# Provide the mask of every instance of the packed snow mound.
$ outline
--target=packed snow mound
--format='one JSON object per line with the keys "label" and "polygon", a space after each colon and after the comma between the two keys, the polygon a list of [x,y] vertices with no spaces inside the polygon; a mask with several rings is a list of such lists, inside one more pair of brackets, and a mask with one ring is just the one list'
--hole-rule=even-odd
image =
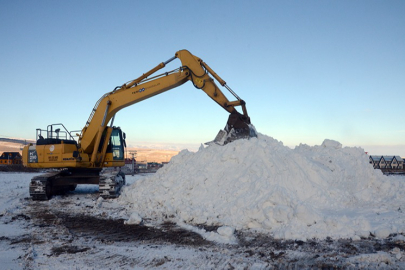
{"label": "packed snow mound", "polygon": [[320,146],[299,145],[294,149],[288,148],[278,141],[260,133],[257,138],[246,140],[238,140],[224,146],[212,145],[206,148],[202,147],[195,153],[183,150],[155,174],[145,178],[124,189],[119,201],[132,204],[133,209],[143,218],[152,218],[160,220],[171,219],[182,223],[226,226],[237,229],[252,229],[271,234],[278,238],[290,239],[331,238],[354,238],[365,237],[374,234],[385,236],[390,233],[405,232],[405,218],[401,209],[405,209],[405,184],[396,178],[384,176],[381,171],[373,169],[363,149],[344,147],[338,142],[326,139]]}

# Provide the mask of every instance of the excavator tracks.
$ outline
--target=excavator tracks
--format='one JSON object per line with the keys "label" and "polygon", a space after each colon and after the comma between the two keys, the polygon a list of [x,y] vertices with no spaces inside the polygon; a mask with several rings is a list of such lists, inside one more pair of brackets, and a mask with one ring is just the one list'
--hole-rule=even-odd
{"label": "excavator tracks", "polygon": [[100,170],[81,170],[79,171],[65,170],[48,173],[33,177],[31,180],[29,188],[29,193],[33,200],[41,201],[48,200],[54,195],[66,194],[66,192],[75,190],[77,184],[99,184],[99,193],[102,198],[115,198],[119,196],[122,186],[125,185],[125,174],[120,171],[109,171],[100,173]]}
{"label": "excavator tracks", "polygon": [[115,198],[119,196],[119,193],[123,185],[125,185],[125,174],[121,172],[111,172],[109,173],[105,173],[100,176],[99,185],[99,192],[101,197],[105,199],[110,198]]}
{"label": "excavator tracks", "polygon": [[53,193],[52,180],[60,173],[58,172],[53,172],[51,173],[47,173],[42,175],[36,176],[32,178],[29,186],[29,191],[31,196],[33,200],[48,200],[52,197]]}
{"label": "excavator tracks", "polygon": [[76,187],[76,184],[62,185],[55,185],[56,179],[60,178],[60,172],[52,172],[54,173],[49,173],[34,177],[31,180],[29,188],[30,195],[33,200],[38,200],[42,201],[51,199],[53,195],[58,195],[63,194],[69,191],[73,191]]}

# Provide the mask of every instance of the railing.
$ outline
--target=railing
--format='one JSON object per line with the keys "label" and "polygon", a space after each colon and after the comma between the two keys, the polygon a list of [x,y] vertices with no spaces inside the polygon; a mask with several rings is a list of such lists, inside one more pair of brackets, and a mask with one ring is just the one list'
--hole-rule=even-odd
{"label": "railing", "polygon": [[[37,129],[36,130],[36,140],[45,138],[44,135],[49,139],[73,140],[77,141],[76,140],[75,137],[78,137],[73,135],[66,128],[63,124],[59,123],[57,124],[52,124],[47,126],[47,130]],[[76,131],[71,131],[74,132]]]}

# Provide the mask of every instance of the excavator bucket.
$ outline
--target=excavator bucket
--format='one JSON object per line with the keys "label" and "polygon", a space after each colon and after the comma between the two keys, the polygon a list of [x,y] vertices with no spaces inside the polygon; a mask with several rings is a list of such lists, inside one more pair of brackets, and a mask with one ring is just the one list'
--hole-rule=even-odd
{"label": "excavator bucket", "polygon": [[230,114],[227,123],[224,130],[220,130],[215,138],[212,142],[206,144],[215,143],[220,145],[224,145],[238,139],[248,139],[252,137],[257,137],[256,131],[254,127],[250,122],[250,118],[241,114],[235,111]]}

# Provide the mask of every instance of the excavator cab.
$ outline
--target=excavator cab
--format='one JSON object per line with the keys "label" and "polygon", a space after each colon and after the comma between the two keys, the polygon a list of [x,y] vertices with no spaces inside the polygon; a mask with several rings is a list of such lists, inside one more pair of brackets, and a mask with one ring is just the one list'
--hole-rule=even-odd
{"label": "excavator cab", "polygon": [[112,126],[114,127],[106,127],[103,132],[100,141],[98,145],[98,149],[95,163],[97,167],[118,167],[124,165],[124,149],[126,146],[125,137],[125,133],[118,127]]}
{"label": "excavator cab", "polygon": [[109,146],[107,149],[107,153],[112,153],[113,159],[114,160],[124,160],[124,147],[126,147],[125,137],[125,133],[122,132],[120,128],[118,128],[114,127],[111,134],[110,139]]}

